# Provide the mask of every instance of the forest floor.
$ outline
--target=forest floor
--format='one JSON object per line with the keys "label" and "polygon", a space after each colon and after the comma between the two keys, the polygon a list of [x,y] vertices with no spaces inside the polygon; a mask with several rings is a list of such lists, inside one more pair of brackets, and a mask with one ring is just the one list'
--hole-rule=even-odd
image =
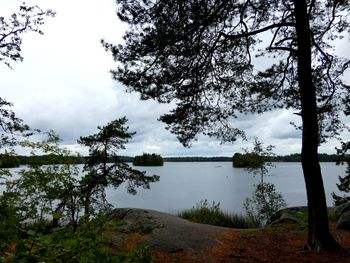
{"label": "forest floor", "polygon": [[[146,224],[148,228],[142,228],[145,222],[139,219],[141,210],[133,210],[134,214],[124,217],[125,222],[135,230],[134,232],[127,231],[123,231],[122,248],[128,250],[136,247],[142,245],[150,248],[150,252],[154,263],[197,262],[213,263],[220,262],[247,262],[251,263],[260,262],[281,262],[286,263],[303,262],[307,263],[338,262],[350,262],[350,231],[336,229],[335,223],[331,222],[330,226],[333,235],[343,248],[343,250],[332,252],[325,252],[317,253],[304,250],[307,237],[307,228],[302,225],[294,223],[283,223],[279,225],[271,226],[261,229],[231,229],[193,223],[170,215],[150,210],[144,211],[147,218]],[[153,223],[157,227],[150,227]]]}

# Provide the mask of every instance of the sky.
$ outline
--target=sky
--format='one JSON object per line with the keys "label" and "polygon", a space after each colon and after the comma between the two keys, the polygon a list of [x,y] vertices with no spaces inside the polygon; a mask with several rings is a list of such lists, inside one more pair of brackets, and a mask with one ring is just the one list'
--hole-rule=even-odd
{"label": "sky", "polygon": [[[144,153],[156,153],[165,156],[231,156],[236,152],[241,152],[243,148],[251,147],[254,137],[258,137],[263,143],[274,145],[276,154],[286,154],[300,152],[301,146],[301,132],[295,129],[289,122],[300,123],[300,118],[291,111],[280,110],[259,115],[243,115],[234,122],[234,126],[243,129],[246,133],[248,141],[240,141],[223,145],[217,140],[200,135],[190,148],[185,148],[177,141],[176,136],[165,129],[165,125],[157,120],[161,114],[168,112],[172,105],[159,104],[154,101],[140,101],[138,93],[125,93],[125,87],[113,80],[109,71],[114,68],[114,62],[110,53],[106,52],[100,43],[101,39],[114,43],[122,43],[122,36],[126,29],[125,25],[118,21],[116,14],[116,5],[114,0],[99,1],[95,0],[32,0],[25,3],[38,5],[44,9],[53,9],[57,13],[55,18],[47,18],[43,27],[44,35],[28,33],[23,36],[22,56],[25,58],[23,62],[12,63],[12,70],[0,63],[0,96],[14,104],[13,109],[19,117],[32,127],[44,131],[54,130],[61,138],[63,146],[86,155],[87,149],[77,144],[77,138],[97,133],[97,126],[102,126],[113,120],[124,116],[128,117],[128,127],[137,133],[120,154],[132,156]],[[23,1],[0,0],[0,16],[6,16],[14,12]],[[340,142],[332,140],[320,147],[320,152],[333,153]],[[337,48],[346,51],[348,42],[342,44]]]}

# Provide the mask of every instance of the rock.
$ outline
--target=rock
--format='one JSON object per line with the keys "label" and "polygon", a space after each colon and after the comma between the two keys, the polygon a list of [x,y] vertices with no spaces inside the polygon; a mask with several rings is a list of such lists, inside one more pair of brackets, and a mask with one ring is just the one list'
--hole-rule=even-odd
{"label": "rock", "polygon": [[113,210],[109,217],[113,219],[123,220],[126,224],[119,227],[118,230],[119,232],[128,234],[130,233],[134,233],[147,234],[151,233],[154,229],[164,227],[154,216],[150,215],[150,211],[146,210],[138,209],[134,209],[122,208]]}
{"label": "rock", "polygon": [[299,206],[301,207],[291,207],[279,210],[273,215],[272,216],[268,222],[267,225],[275,225],[283,223],[297,223],[299,224],[304,222],[300,219],[302,214],[306,212],[304,211],[308,208],[304,206]]}
{"label": "rock", "polygon": [[125,240],[122,237],[118,236],[112,236],[110,239],[110,243],[114,245],[114,246],[121,247],[123,244]]}
{"label": "rock", "polygon": [[272,226],[281,224],[286,223],[295,223],[299,224],[303,222],[298,219],[294,217],[287,215],[282,215],[281,218],[278,219],[273,221],[270,223],[268,224]]}
{"label": "rock", "polygon": [[343,215],[341,214],[343,214],[349,211],[350,211],[350,202],[346,202],[348,203],[345,203],[336,207],[335,206],[334,212],[338,219],[339,218]]}
{"label": "rock", "polygon": [[343,213],[340,217],[337,224],[337,228],[340,229],[346,230],[350,230],[350,211],[346,211],[348,212]]}
{"label": "rock", "polygon": [[[166,252],[176,252],[186,250],[190,250],[194,253],[200,251],[201,254],[205,248],[220,244],[216,237],[222,235],[227,229],[222,227],[193,223],[179,217],[164,213],[152,210],[138,209],[122,208],[120,209],[115,209],[111,212],[109,217],[112,221],[114,219],[121,220],[126,224],[117,227],[116,231],[125,239],[128,234],[138,233],[143,236],[141,243],[142,244],[153,249]],[[120,244],[120,239],[116,238],[112,243]]]}

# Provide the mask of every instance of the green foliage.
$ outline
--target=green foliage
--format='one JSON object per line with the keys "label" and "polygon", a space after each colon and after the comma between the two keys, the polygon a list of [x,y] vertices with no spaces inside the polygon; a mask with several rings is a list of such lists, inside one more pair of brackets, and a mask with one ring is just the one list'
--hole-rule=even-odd
{"label": "green foliage", "polygon": [[338,177],[339,183],[336,184],[339,191],[343,193],[342,195],[339,195],[333,192],[332,195],[335,207],[336,206],[338,206],[347,202],[350,201],[350,194],[349,196],[350,190],[350,161],[347,161],[347,166],[346,173],[343,177],[339,176]]}
{"label": "green foliage", "polygon": [[[75,231],[68,227],[57,228],[49,232],[43,231],[45,228],[45,222],[41,222],[40,226],[34,225],[28,225],[20,231],[15,232],[14,230],[18,229],[18,224],[14,224],[15,217],[8,217],[0,222],[7,222],[6,226],[1,225],[0,231],[8,231],[0,236],[0,258],[1,262],[62,262],[81,263],[79,262],[92,263],[96,262],[107,263],[140,262],[151,262],[151,257],[149,251],[145,248],[141,248],[125,252],[114,251],[114,253],[107,248],[106,243],[107,241],[104,236],[106,221],[106,216],[99,215],[90,221],[82,223]],[[1,212],[7,211],[0,206]],[[1,214],[1,219],[5,218]]]}
{"label": "green foliage", "polygon": [[259,183],[255,188],[255,190],[251,198],[246,199],[243,205],[246,211],[248,217],[251,221],[256,222],[261,226],[265,225],[274,213],[286,206],[286,204],[281,194],[277,192],[274,185],[270,183]]}
{"label": "green foliage", "polygon": [[248,166],[246,166],[246,171],[247,169],[249,173],[260,176],[261,180],[261,182],[263,182],[264,176],[268,174],[269,169],[274,166],[269,160],[268,162],[268,158],[275,155],[273,151],[275,147],[271,145],[264,147],[263,143],[260,141],[255,136],[253,144],[253,148],[252,150],[244,149],[245,153],[246,156],[250,157]]}
{"label": "green foliage", "polygon": [[255,138],[254,142],[254,146],[252,151],[245,150],[248,156],[256,156],[255,158],[261,162],[255,161],[253,165],[246,167],[249,173],[260,176],[260,184],[255,185],[255,189],[253,193],[251,198],[247,198],[243,204],[247,215],[250,220],[257,223],[257,225],[263,226],[270,218],[273,214],[285,206],[287,206],[281,194],[277,192],[273,184],[264,182],[264,176],[268,175],[270,168],[274,166],[270,161],[263,161],[269,156],[274,156],[273,150],[274,146],[270,145],[264,147],[263,143],[256,138]]}
{"label": "green foliage", "polygon": [[[159,180],[159,176],[146,176],[144,172],[133,169],[127,164],[120,160],[117,153],[120,149],[124,149],[127,142],[135,133],[127,131],[129,128],[125,125],[127,121],[126,117],[112,121],[103,127],[98,127],[99,132],[93,135],[80,138],[79,143],[85,146],[89,147],[89,155],[83,170],[87,172],[80,182],[81,192],[83,196],[84,210],[85,217],[88,217],[97,211],[108,209],[109,205],[105,197],[105,187],[109,186],[117,188],[123,183],[127,182],[127,191],[132,194],[137,194],[136,188],[141,187],[149,189],[151,182],[155,182]],[[113,160],[112,164],[109,160]]]}
{"label": "green foliage", "polygon": [[208,224],[213,225],[225,227],[238,228],[247,228],[255,226],[247,218],[241,215],[235,214],[231,214],[223,212],[220,208],[220,203],[215,203],[214,200],[211,206],[205,198],[195,205],[192,209],[181,211],[178,216],[196,223]]}
{"label": "green foliage", "polygon": [[10,204],[8,204],[4,198],[0,196],[0,262],[5,262],[5,252],[10,251],[11,244],[18,244],[19,241],[20,243],[22,230],[21,229],[21,222],[20,218],[17,213],[16,209]]}
{"label": "green foliage", "polygon": [[29,260],[37,262],[50,262],[54,261],[59,262],[113,262],[110,254],[102,245],[102,231],[101,222],[93,220],[94,221],[81,225],[74,233],[72,229],[68,228],[55,229],[52,233],[45,235],[41,235],[38,233],[27,242],[34,242],[30,252],[30,255],[25,255],[26,260]]}
{"label": "green foliage", "polygon": [[[3,198],[17,208],[22,220],[29,220],[40,221],[46,219],[51,220],[55,227],[61,221],[69,223],[75,228],[80,217],[81,203],[80,193],[78,187],[78,178],[79,170],[75,163],[68,157],[72,152],[59,146],[60,138],[52,132],[47,134],[48,138],[42,142],[33,142],[25,141],[21,142],[21,146],[30,148],[33,161],[29,165],[18,172],[19,175],[17,179],[9,180],[6,183],[6,190],[3,194]],[[61,160],[60,164],[45,165],[47,160],[34,158],[38,152],[48,153],[47,157],[52,157],[50,163],[57,163],[57,159]]]}
{"label": "green foliage", "polygon": [[[105,188],[109,186],[116,188],[126,181],[127,191],[132,194],[136,194],[136,187],[150,188],[149,184],[158,180],[159,176],[146,176],[144,172],[133,169],[128,165],[121,161],[117,155],[117,151],[124,148],[124,145],[133,134],[128,132],[128,127],[124,126],[127,120],[123,118],[112,122],[101,128],[99,133],[86,137],[80,138],[80,143],[89,147],[89,156],[84,167],[85,175],[79,180],[79,170],[70,151],[59,146],[60,138],[53,133],[48,133],[48,140],[41,142],[34,142],[24,141],[20,145],[30,148],[32,158],[28,166],[20,170],[18,179],[6,181],[7,188],[3,196],[10,203],[17,208],[22,220],[31,220],[35,222],[44,220],[51,220],[51,228],[56,227],[61,223],[69,223],[75,231],[83,215],[87,221],[100,212],[109,209],[111,205],[106,201]],[[45,158],[37,158],[37,152],[45,154]]]}
{"label": "green foliage", "polygon": [[[142,248],[123,253],[112,253],[107,248],[103,234],[105,230],[105,218],[98,213],[99,209],[91,208],[89,216],[84,215],[83,211],[86,207],[86,188],[93,183],[101,193],[104,193],[104,187],[121,183],[125,180],[129,180],[131,189],[141,185],[144,180],[148,183],[158,177],[142,178],[137,177],[142,173],[131,169],[123,163],[117,163],[117,168],[121,168],[118,174],[122,178],[113,178],[106,182],[98,173],[94,173],[90,170],[86,176],[79,180],[79,170],[70,151],[59,146],[60,138],[53,133],[48,133],[48,139],[42,142],[35,142],[25,141],[21,142],[21,146],[30,148],[32,158],[27,166],[19,171],[19,175],[14,179],[6,181],[6,189],[0,198],[0,262],[147,262],[151,262],[151,256],[147,249]],[[92,167],[98,169],[102,167],[106,168],[104,176],[112,176],[108,173],[114,170],[106,163],[109,159],[99,158],[98,152],[95,147],[88,160],[88,165],[93,164],[92,159],[97,162]],[[106,136],[102,143],[111,151],[119,146],[120,140]],[[88,140],[92,148],[99,143],[93,144],[91,135]],[[36,158],[39,154],[45,153],[45,158]],[[114,149],[109,143],[115,142]],[[117,135],[120,136],[120,130],[116,130]],[[116,155],[111,155],[114,159],[118,160]],[[115,224],[122,224],[122,222],[115,222]],[[124,175],[123,171],[130,172]]]}
{"label": "green foliage", "polygon": [[164,162],[163,163],[163,159],[161,156],[154,153],[151,154],[143,153],[143,155],[137,156],[134,157],[133,165],[138,166],[163,166]]}
{"label": "green foliage", "polygon": [[23,123],[23,120],[17,117],[11,109],[13,104],[4,100],[4,99],[0,97],[0,132],[1,130],[0,137],[0,149],[4,147],[11,147],[17,144],[17,140],[16,135],[21,135],[28,136],[32,134],[29,130],[29,126]]}
{"label": "green foliage", "polygon": [[40,28],[44,23],[44,17],[52,17],[56,14],[51,10],[43,10],[37,6],[29,6],[24,3],[19,6],[19,11],[13,14],[8,18],[0,17],[0,61],[6,65],[11,68],[10,63],[11,60],[16,62],[24,60],[21,54],[22,39],[21,35],[26,32],[35,32],[40,34],[44,34]]}
{"label": "green foliage", "polygon": [[150,263],[154,262],[152,260],[151,254],[148,248],[146,247],[140,247],[138,248],[137,248],[127,252],[121,252],[116,255],[116,262],[121,263]]}
{"label": "green foliage", "polygon": [[[225,141],[233,141],[242,134],[236,129],[230,127],[230,117],[237,117],[239,113],[260,113],[280,108],[301,110],[301,100],[299,86],[303,81],[297,77],[301,74],[295,74],[299,66],[298,62],[306,59],[298,49],[305,50],[310,44],[310,59],[311,67],[307,68],[316,90],[315,98],[317,102],[320,133],[324,136],[336,135],[342,127],[338,113],[345,110],[340,101],[349,106],[348,86],[339,77],[349,68],[348,59],[340,58],[333,47],[335,39],[343,37],[349,24],[349,9],[348,1],[303,1],[298,5],[299,1],[284,2],[279,0],[249,1],[210,1],[200,0],[176,1],[146,0],[142,1],[126,0],[117,0],[119,18],[129,26],[124,38],[124,44],[114,45],[103,41],[104,47],[111,52],[117,62],[113,77],[127,86],[131,91],[140,92],[142,99],[155,99],[164,103],[176,102],[176,108],[160,118],[185,146],[200,133],[217,137]],[[305,31],[296,30],[296,25],[303,7],[308,14],[306,24],[310,26],[310,43],[305,40]],[[252,61],[252,53],[258,56],[276,58],[271,65],[262,68],[254,68]],[[271,39],[262,42],[266,37]],[[265,32],[272,33],[267,36]]]}

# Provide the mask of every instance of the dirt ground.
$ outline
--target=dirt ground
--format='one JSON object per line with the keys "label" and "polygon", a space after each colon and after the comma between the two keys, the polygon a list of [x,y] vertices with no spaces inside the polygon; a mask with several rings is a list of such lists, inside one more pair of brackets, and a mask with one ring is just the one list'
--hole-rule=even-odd
{"label": "dirt ground", "polygon": [[331,226],[332,233],[344,249],[343,251],[324,253],[317,253],[305,251],[304,247],[307,236],[307,229],[298,229],[298,225],[287,225],[276,227],[267,228],[262,230],[226,230],[222,235],[217,237],[219,245],[209,247],[200,254],[191,253],[191,251],[182,251],[174,253],[166,253],[158,251],[153,251],[153,262],[160,263],[166,262],[170,263],[181,262],[221,262],[219,263],[240,262],[254,263],[263,262],[269,263],[274,262],[292,263],[301,262],[309,263],[338,262],[343,263],[350,262],[350,232],[336,229],[333,223]]}

